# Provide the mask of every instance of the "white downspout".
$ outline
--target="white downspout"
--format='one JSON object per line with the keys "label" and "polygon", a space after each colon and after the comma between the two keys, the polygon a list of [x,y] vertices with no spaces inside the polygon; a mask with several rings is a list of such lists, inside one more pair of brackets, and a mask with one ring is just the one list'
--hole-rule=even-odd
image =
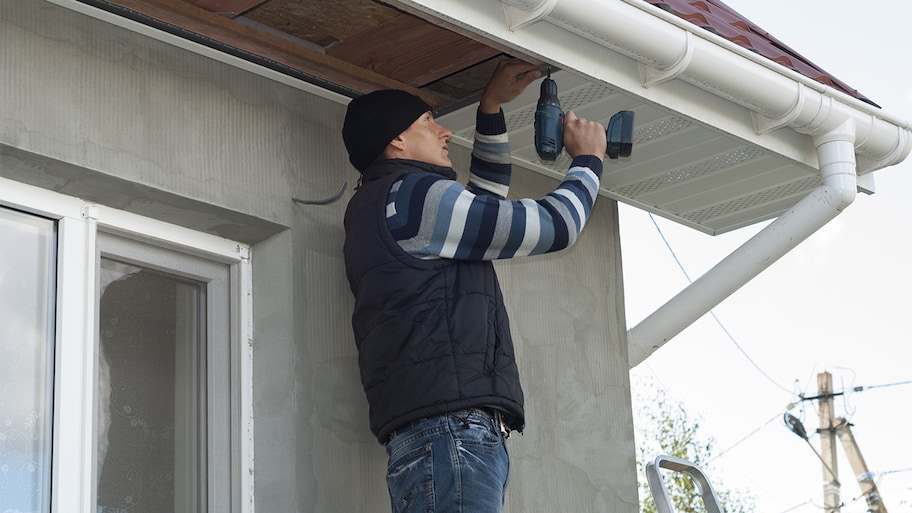
{"label": "white downspout", "polygon": [[690,325],[834,218],[853,202],[856,195],[855,126],[853,119],[849,118],[834,130],[813,138],[817,150],[823,184],[788,210],[714,267],[637,325],[628,331],[629,367],[635,367],[661,346]]}

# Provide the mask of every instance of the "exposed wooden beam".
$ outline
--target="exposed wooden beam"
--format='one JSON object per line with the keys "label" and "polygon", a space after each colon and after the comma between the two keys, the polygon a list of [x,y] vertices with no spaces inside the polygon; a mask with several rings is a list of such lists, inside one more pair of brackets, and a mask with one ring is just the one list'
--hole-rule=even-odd
{"label": "exposed wooden beam", "polygon": [[296,45],[284,39],[236,22],[180,0],[104,0],[110,4],[124,8],[201,37],[204,43],[214,43],[238,50],[241,55],[246,54],[279,64],[318,80],[338,85],[355,92],[364,93],[379,89],[392,88],[404,89],[421,97],[430,105],[435,107],[447,104],[447,99],[428,91],[421,90],[407,84],[322,53]]}

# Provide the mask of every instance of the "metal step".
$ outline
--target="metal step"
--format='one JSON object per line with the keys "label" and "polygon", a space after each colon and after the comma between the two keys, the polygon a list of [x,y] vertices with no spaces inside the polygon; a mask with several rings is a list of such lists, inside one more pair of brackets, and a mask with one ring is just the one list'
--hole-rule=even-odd
{"label": "metal step", "polygon": [[700,492],[704,504],[708,513],[723,513],[720,503],[711,485],[702,470],[689,461],[665,455],[659,455],[654,461],[647,463],[645,472],[648,484],[652,493],[656,506],[657,513],[675,513],[662,476],[659,469],[665,469],[686,473],[695,483]]}

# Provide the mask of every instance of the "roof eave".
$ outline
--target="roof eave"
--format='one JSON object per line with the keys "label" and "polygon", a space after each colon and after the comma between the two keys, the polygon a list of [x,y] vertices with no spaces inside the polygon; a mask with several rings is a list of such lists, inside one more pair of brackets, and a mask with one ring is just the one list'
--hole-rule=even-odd
{"label": "roof eave", "polygon": [[400,0],[394,3],[426,18],[443,20],[528,55],[655,103],[668,106],[701,122],[816,168],[816,153],[808,138],[826,133],[852,117],[856,127],[856,150],[859,176],[901,162],[912,152],[912,124],[835,89],[822,84],[700,28],[642,0],[622,0],[595,2],[588,0],[506,0],[502,3],[484,0]]}

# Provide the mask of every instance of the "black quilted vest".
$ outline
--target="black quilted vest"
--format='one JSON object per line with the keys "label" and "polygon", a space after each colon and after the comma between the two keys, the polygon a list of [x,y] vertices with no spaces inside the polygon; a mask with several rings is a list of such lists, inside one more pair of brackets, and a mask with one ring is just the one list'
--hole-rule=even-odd
{"label": "black quilted vest", "polygon": [[455,179],[452,169],[407,160],[380,160],[362,174],[362,183],[348,205],[344,222],[346,233],[344,248],[346,271],[355,302],[352,324],[359,355],[360,374],[370,408],[370,428],[381,443],[385,443],[391,431],[414,420],[472,407],[491,406],[506,410],[512,429],[522,430],[524,422],[523,399],[507,315],[498,281],[492,263],[443,259],[421,260],[405,253],[394,240],[386,224],[387,195],[393,183],[406,173],[431,172]]}

